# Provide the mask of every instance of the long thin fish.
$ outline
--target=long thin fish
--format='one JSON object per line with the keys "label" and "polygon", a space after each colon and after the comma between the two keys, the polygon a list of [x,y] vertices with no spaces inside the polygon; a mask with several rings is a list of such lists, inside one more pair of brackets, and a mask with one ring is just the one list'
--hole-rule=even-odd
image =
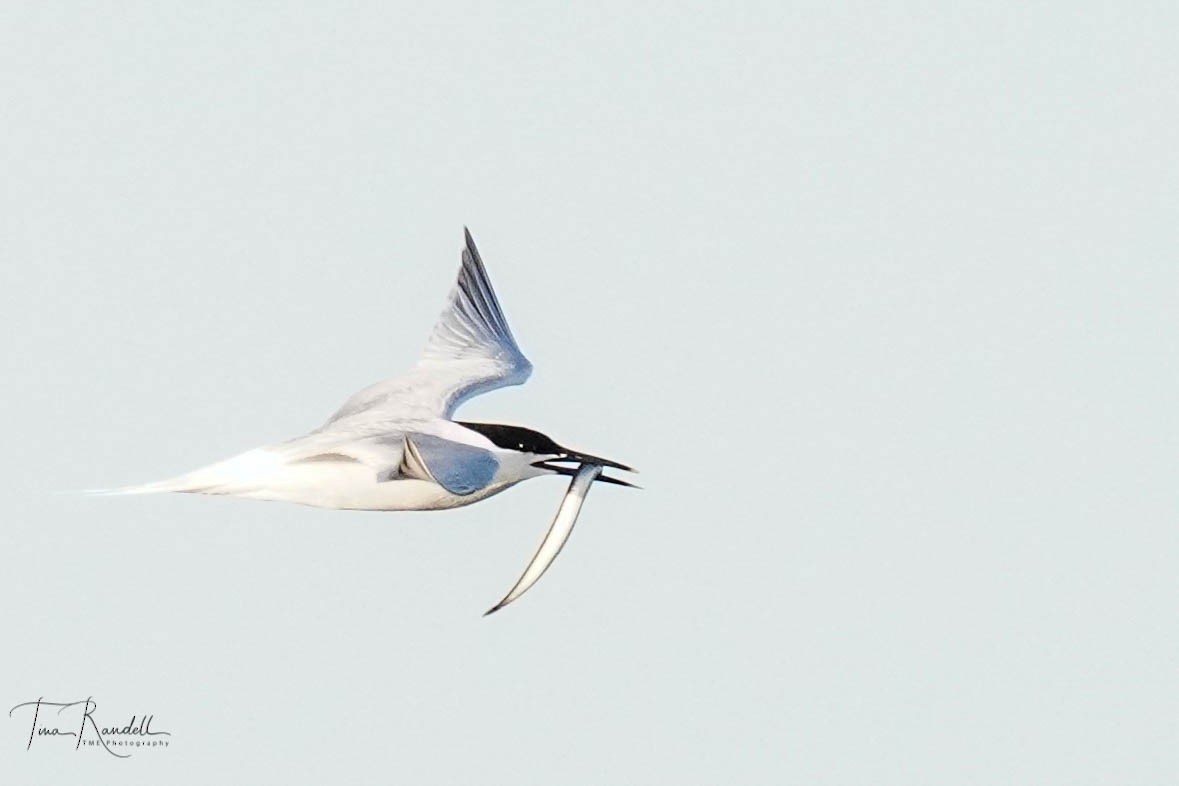
{"label": "long thin fish", "polygon": [[522,575],[506,596],[483,615],[487,617],[520,597],[537,582],[559,554],[574,526],[589,489],[594,481],[603,471],[603,467],[595,464],[582,464],[573,478],[549,530]]}

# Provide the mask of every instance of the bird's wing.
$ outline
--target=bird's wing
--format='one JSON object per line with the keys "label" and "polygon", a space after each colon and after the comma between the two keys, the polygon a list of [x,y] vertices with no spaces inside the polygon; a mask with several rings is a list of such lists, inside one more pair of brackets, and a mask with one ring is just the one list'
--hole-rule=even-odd
{"label": "bird's wing", "polygon": [[358,438],[354,438],[335,432],[322,432],[301,437],[273,447],[268,450],[287,466],[326,462],[364,464],[371,468],[379,481],[411,478],[433,482],[454,494],[464,496],[485,488],[494,478],[500,464],[491,451],[430,434],[413,432],[405,433],[395,432]]}
{"label": "bird's wing", "polygon": [[378,383],[357,393],[328,421],[328,426],[343,419],[381,421],[393,417],[400,419],[451,418],[458,406],[470,397],[502,387],[522,384],[530,375],[532,367],[515,342],[470,232],[464,229],[465,237],[461,268],[444,310],[434,328],[417,366],[404,376]]}
{"label": "bird's wing", "polygon": [[322,432],[305,435],[265,449],[289,465],[325,462],[353,462],[370,466],[379,480],[390,480],[400,475],[400,466],[404,461],[406,437],[403,433],[394,431],[380,434],[358,435],[336,432]]}
{"label": "bird's wing", "polygon": [[516,344],[470,232],[464,228],[465,244],[462,254],[462,266],[447,303],[427,343],[419,366],[447,380],[446,409],[447,417],[466,398],[501,387],[522,384],[531,374],[532,367]]}
{"label": "bird's wing", "polygon": [[484,488],[492,481],[500,464],[491,452],[481,448],[451,441],[430,434],[412,433],[405,436],[405,451],[401,466],[401,475],[435,482],[453,494],[465,496]]}

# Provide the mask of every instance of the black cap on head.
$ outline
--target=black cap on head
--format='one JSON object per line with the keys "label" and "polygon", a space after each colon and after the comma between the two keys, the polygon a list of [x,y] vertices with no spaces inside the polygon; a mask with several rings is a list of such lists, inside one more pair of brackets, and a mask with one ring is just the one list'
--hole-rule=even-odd
{"label": "black cap on head", "polygon": [[[490,424],[456,421],[460,425],[484,435],[494,444],[502,449],[556,457],[550,460],[537,461],[532,465],[560,474],[572,475],[576,471],[568,467],[557,466],[554,461],[572,462],[580,464],[596,464],[605,467],[611,467],[630,472],[634,471],[631,467],[611,460],[570,450],[559,445],[542,433],[523,427],[498,424]],[[633,485],[628,483],[601,475],[597,480],[624,485]]]}
{"label": "black cap on head", "polygon": [[482,434],[500,448],[544,455],[562,454],[566,451],[547,436],[534,430],[518,426],[464,422],[459,421],[458,424]]}

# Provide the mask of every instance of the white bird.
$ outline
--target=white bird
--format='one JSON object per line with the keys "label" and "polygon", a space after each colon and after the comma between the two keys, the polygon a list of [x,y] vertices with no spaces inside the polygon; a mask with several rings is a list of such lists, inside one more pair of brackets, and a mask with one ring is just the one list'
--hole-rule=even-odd
{"label": "white bird", "polygon": [[502,387],[523,384],[533,369],[515,342],[470,233],[466,230],[461,269],[446,305],[416,366],[404,375],[379,382],[354,394],[318,429],[285,442],[255,449],[169,480],[118,489],[114,493],[182,492],[293,502],[322,508],[389,511],[447,509],[483,500],[529,478],[556,474],[574,477],[549,532],[516,585],[488,614],[510,603],[530,588],[556,557],[572,529],[589,486],[596,480],[633,487],[630,482],[600,474],[605,466],[633,472],[624,464],[567,449],[537,431],[517,426],[455,421],[454,411],[470,397]]}

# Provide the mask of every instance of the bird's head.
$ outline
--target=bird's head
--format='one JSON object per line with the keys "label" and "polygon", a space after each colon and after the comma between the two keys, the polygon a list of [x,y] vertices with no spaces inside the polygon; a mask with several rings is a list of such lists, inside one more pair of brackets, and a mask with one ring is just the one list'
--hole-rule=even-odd
{"label": "bird's head", "polygon": [[[459,422],[459,425],[480,433],[501,449],[523,454],[530,466],[545,473],[573,476],[581,464],[594,464],[630,472],[636,471],[629,466],[607,459],[570,450],[559,445],[549,437],[535,430],[512,425]],[[633,483],[601,474],[596,480],[623,486],[636,487]]]}

